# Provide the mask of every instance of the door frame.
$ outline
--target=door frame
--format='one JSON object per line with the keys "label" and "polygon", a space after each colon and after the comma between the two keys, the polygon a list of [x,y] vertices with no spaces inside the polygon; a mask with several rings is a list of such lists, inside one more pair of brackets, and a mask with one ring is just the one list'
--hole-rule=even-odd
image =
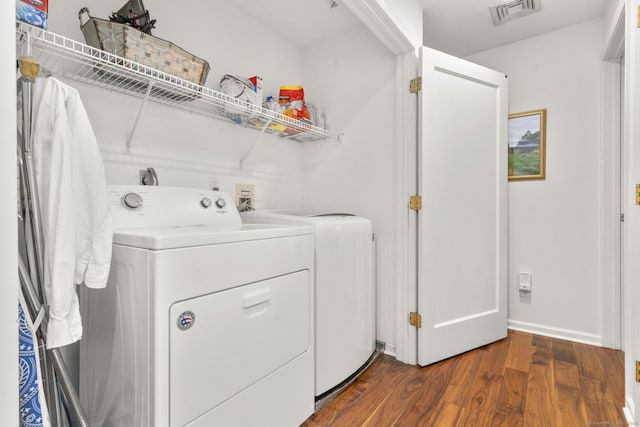
{"label": "door frame", "polygon": [[622,293],[624,337],[622,345],[625,352],[625,414],[629,422],[638,421],[639,414],[635,410],[640,407],[640,384],[635,381],[635,361],[640,359],[640,330],[634,327],[640,320],[640,311],[634,303],[640,298],[640,286],[636,282],[640,276],[640,267],[635,261],[640,255],[640,211],[635,200],[635,184],[640,182],[640,121],[638,117],[640,109],[640,40],[639,18],[636,11],[640,8],[640,0],[624,0],[625,38],[624,50],[625,62],[625,72],[624,83],[625,91],[623,113],[623,139],[624,161],[626,166],[625,186],[623,193],[623,203],[626,208],[625,217],[625,246],[623,250],[623,286]]}
{"label": "door frame", "polygon": [[396,168],[397,173],[396,210],[396,264],[397,268],[396,281],[397,286],[396,299],[397,314],[395,355],[397,360],[409,364],[417,364],[418,344],[418,330],[408,324],[408,312],[417,311],[418,303],[417,293],[418,289],[418,241],[416,237],[418,229],[418,213],[408,208],[409,197],[418,193],[418,164],[419,160],[418,141],[418,95],[409,93],[409,81],[417,76],[419,65],[419,52],[416,50],[397,57],[396,82],[397,89],[396,110],[396,117],[401,118],[397,122],[397,145]]}
{"label": "door frame", "polygon": [[407,319],[408,312],[417,310],[417,241],[410,236],[416,236],[417,228],[417,213],[408,209],[408,197],[417,193],[417,128],[418,102],[416,94],[410,94],[408,88],[410,80],[417,76],[418,68],[418,50],[422,44],[422,8],[416,0],[393,1],[389,0],[344,0],[343,2],[390,50],[396,57],[394,113],[396,118],[395,158],[394,163],[396,170],[395,194],[393,195],[395,227],[394,253],[396,297],[395,312],[391,317],[395,320],[395,343],[387,343],[384,352],[407,364],[417,364],[417,330],[409,325]]}
{"label": "door frame", "polygon": [[605,39],[606,44],[602,57],[602,105],[601,109],[603,128],[603,134],[601,140],[602,164],[602,179],[600,188],[601,210],[601,254],[602,264],[600,281],[602,285],[601,300],[601,346],[617,349],[622,349],[622,318],[620,314],[622,307],[622,273],[621,264],[623,253],[621,249],[621,215],[624,211],[623,206],[625,202],[621,196],[621,180],[623,171],[621,164],[622,130],[620,126],[622,113],[621,72],[620,57],[624,55],[625,27],[625,8],[622,2],[613,17],[610,30]]}

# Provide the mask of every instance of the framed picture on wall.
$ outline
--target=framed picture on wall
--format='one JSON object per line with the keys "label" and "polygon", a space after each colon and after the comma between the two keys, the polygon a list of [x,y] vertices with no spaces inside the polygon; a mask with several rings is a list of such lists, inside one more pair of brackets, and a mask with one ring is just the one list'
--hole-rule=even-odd
{"label": "framed picture on wall", "polygon": [[546,142],[546,109],[536,110],[513,114],[508,115],[509,128],[508,159],[508,177],[509,181],[525,180],[545,180]]}

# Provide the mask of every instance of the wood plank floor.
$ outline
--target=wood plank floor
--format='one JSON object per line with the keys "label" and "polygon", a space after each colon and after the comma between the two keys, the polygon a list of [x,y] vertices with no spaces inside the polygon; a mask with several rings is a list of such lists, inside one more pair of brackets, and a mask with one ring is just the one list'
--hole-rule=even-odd
{"label": "wood plank floor", "polygon": [[336,398],[303,423],[302,427],[419,426],[505,426],[510,427],[521,426],[540,427],[627,426],[622,410],[624,403],[623,352],[510,330],[508,338],[426,367],[418,367],[401,363],[389,356],[382,356],[357,380]]}

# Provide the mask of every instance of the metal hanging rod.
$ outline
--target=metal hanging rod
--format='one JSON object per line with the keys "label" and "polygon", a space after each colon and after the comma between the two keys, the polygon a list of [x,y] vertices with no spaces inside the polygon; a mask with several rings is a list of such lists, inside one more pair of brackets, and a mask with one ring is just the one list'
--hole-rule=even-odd
{"label": "metal hanging rod", "polygon": [[[32,316],[38,316],[44,312],[43,319],[37,328],[37,340],[45,345],[46,330],[48,318],[46,311],[46,298],[43,282],[44,275],[43,268],[44,239],[42,234],[41,219],[36,186],[34,161],[32,153],[32,86],[40,71],[40,64],[30,55],[19,58],[20,77],[22,96],[22,158],[20,164],[21,189],[26,221],[25,240],[26,252],[32,269],[28,270],[21,257],[19,257],[19,269],[20,281]],[[73,426],[90,427],[70,378],[59,350],[55,348],[46,350],[42,363],[44,382],[44,389],[50,413],[51,422],[54,427],[64,426],[60,404],[65,407]],[[29,47],[27,53],[32,53]]]}

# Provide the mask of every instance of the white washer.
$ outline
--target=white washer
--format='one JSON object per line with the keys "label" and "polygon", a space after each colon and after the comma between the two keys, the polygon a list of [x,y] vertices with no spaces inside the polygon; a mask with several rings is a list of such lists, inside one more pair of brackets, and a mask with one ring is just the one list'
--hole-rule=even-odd
{"label": "white washer", "polygon": [[308,212],[284,211],[253,211],[241,214],[244,222],[282,224],[309,224],[314,226],[316,238],[315,319],[315,394],[320,399],[331,392],[365,365],[376,350],[375,309],[374,237],[371,220],[347,214],[320,214]]}
{"label": "white washer", "polygon": [[80,359],[80,396],[91,425],[100,426],[298,426],[314,411],[313,319],[314,237],[312,226],[242,224],[232,199],[224,193],[204,190],[168,187],[113,186],[109,190],[112,200],[115,230],[111,271],[107,289],[82,291],[81,300],[84,329]]}

